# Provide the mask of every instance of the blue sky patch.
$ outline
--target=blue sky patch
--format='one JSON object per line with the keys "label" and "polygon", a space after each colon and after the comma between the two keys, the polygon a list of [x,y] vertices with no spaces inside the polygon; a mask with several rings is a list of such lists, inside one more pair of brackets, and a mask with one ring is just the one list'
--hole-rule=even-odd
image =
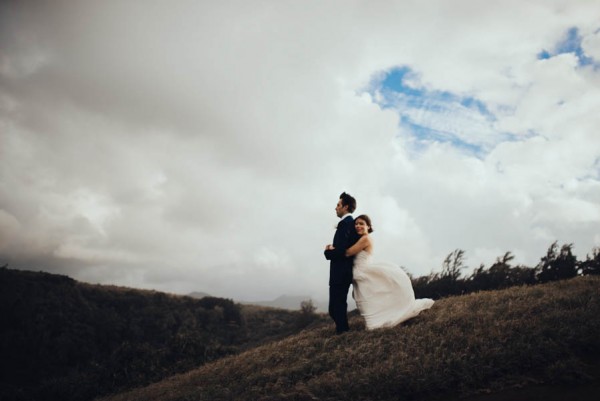
{"label": "blue sky patch", "polygon": [[400,125],[410,133],[417,150],[429,143],[434,142],[448,143],[456,148],[476,156],[482,157],[501,141],[510,140],[511,135],[498,133],[494,128],[496,117],[488,108],[485,103],[475,97],[437,90],[424,86],[419,75],[408,66],[401,66],[390,70],[383,74],[379,74],[371,83],[369,91],[377,103],[383,108],[396,110],[400,117]]}
{"label": "blue sky patch", "polygon": [[596,67],[600,66],[594,59],[586,55],[581,45],[583,37],[581,36],[577,27],[572,27],[567,31],[562,39],[557,43],[552,51],[544,49],[537,55],[537,59],[547,59],[562,54],[573,54],[577,57],[579,66],[593,65]]}

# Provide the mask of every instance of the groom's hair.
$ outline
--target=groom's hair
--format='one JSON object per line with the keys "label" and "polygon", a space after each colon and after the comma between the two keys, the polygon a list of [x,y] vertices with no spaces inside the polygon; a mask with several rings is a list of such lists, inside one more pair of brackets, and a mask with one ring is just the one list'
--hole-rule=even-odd
{"label": "groom's hair", "polygon": [[356,199],[350,195],[344,192],[340,195],[340,197],[343,206],[348,206],[348,209],[349,213],[353,213],[355,211],[356,207]]}

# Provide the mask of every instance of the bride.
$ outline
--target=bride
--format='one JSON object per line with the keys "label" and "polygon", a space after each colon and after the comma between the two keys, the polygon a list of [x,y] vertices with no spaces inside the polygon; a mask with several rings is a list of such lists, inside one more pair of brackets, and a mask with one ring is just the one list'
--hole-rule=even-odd
{"label": "bride", "polygon": [[360,237],[358,241],[346,251],[346,256],[355,256],[353,271],[353,297],[360,313],[365,319],[367,329],[370,330],[382,327],[391,327],[416,316],[423,310],[431,308],[434,302],[432,299],[415,299],[414,293],[410,279],[403,269],[396,265],[384,262],[375,262],[371,260],[373,245],[369,233],[373,232],[371,221],[367,215],[360,215],[355,220],[355,229]]}

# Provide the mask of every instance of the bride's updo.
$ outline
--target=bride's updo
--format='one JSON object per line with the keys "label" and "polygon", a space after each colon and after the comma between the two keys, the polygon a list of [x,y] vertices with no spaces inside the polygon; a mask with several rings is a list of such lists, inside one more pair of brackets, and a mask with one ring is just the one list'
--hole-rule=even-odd
{"label": "bride's updo", "polygon": [[373,231],[372,224],[370,218],[365,214],[363,214],[359,216],[354,220],[362,219],[366,223],[369,228],[368,229],[368,233],[372,233]]}

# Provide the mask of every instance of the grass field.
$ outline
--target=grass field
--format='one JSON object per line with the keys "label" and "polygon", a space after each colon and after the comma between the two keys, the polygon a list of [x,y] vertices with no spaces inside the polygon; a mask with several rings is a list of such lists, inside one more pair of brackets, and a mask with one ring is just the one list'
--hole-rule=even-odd
{"label": "grass field", "polygon": [[600,277],[587,276],[541,285],[483,292],[438,300],[431,310],[404,324],[393,328],[366,331],[359,316],[351,318],[351,333],[334,337],[331,323],[311,328],[282,340],[255,348],[235,356],[227,357],[146,387],[102,399],[106,401],[127,401],[258,400],[426,400],[475,397],[521,387],[529,388],[536,385],[559,385],[574,389],[599,383],[600,334]]}

